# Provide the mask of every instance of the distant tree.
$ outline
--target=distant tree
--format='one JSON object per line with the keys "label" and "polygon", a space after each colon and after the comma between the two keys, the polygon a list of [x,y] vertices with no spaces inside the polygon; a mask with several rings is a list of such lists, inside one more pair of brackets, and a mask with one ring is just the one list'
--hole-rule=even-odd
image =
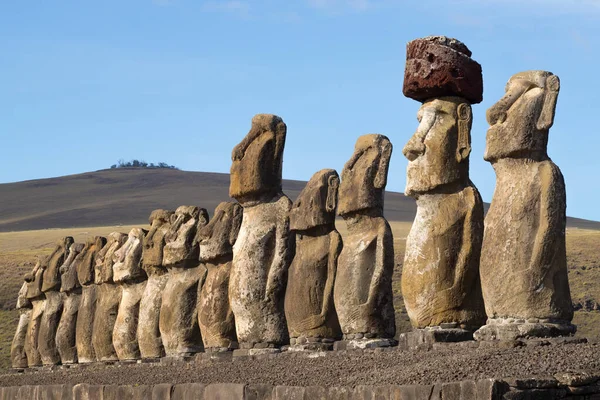
{"label": "distant tree", "polygon": [[117,164],[113,164],[113,166],[112,164],[110,168],[113,169],[117,168]]}
{"label": "distant tree", "polygon": [[133,160],[127,162],[120,158],[116,164],[111,165],[110,169],[123,168],[145,168],[149,169],[156,168],[171,169],[175,169],[177,170],[180,169],[173,165],[170,165],[164,162],[152,163],[148,163],[142,160],[133,159]]}

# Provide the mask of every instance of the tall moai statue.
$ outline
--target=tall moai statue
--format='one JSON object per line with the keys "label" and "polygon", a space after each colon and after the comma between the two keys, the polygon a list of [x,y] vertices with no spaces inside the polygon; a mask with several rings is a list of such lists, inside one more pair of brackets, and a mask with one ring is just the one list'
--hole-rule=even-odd
{"label": "tall moai statue", "polygon": [[95,311],[96,309],[96,294],[95,273],[96,259],[98,254],[107,243],[107,238],[100,236],[96,236],[88,239],[83,250],[76,258],[74,262],[76,266],[78,283],[82,286],[82,293],[80,301],[76,324],[76,344],[78,363],[90,363],[96,361],[96,356],[92,340]]}
{"label": "tall moai statue", "polygon": [[26,354],[28,367],[42,366],[42,361],[38,346],[39,335],[41,324],[46,302],[46,299],[42,291],[43,269],[43,262],[38,258],[36,264],[30,273],[25,276],[25,280],[27,284],[26,298],[32,303],[32,310],[27,329],[24,349]]}
{"label": "tall moai statue", "polygon": [[74,242],[73,238],[69,236],[58,241],[53,251],[44,261],[46,266],[43,273],[42,292],[43,290],[46,300],[45,310],[42,317],[38,341],[38,347],[43,365],[58,365],[61,361],[60,356],[56,344],[56,335],[63,309],[63,300],[60,292],[61,280],[61,273],[60,269],[65,261],[68,257],[70,248]]}
{"label": "tall moai statue", "polygon": [[242,223],[233,251],[233,260],[229,288],[229,298],[235,318],[237,336],[242,349],[253,349],[252,352],[276,352],[280,346],[288,343],[289,339],[285,317],[284,302],[287,272],[293,256],[293,238],[290,233],[288,213],[291,207],[291,200],[282,193],[282,163],[287,127],[280,117],[268,114],[259,114],[253,117],[251,129],[247,135],[233,150],[229,194],[244,207]]}
{"label": "tall moai statue", "polygon": [[25,344],[27,336],[27,330],[32,312],[32,303],[27,297],[27,282],[23,282],[21,289],[19,290],[16,307],[19,313],[19,319],[17,327],[11,346],[11,365],[13,369],[22,369],[28,367],[27,355],[25,351]]}
{"label": "tall moai statue", "polygon": [[199,246],[197,236],[197,231],[208,223],[208,214],[206,210],[195,206],[180,206],[171,217],[171,227],[165,238],[166,242],[163,253],[163,264],[168,270],[168,279],[163,292],[159,321],[159,325],[166,356],[184,356],[203,351],[202,341],[198,324],[197,306],[199,287],[203,281],[206,274],[206,268],[199,262]]}
{"label": "tall moai statue", "polygon": [[167,271],[163,264],[163,254],[166,241],[165,237],[170,229],[170,219],[173,214],[172,211],[157,209],[152,212],[149,218],[150,229],[143,241],[142,266],[148,277],[147,283],[140,302],[139,316],[137,337],[142,359],[156,359],[165,355],[164,348],[159,327],[159,322],[163,291],[168,279]]}
{"label": "tall moai statue", "polygon": [[409,161],[405,194],[416,199],[417,213],[406,242],[406,248],[402,273],[402,293],[408,315],[415,332],[400,336],[401,344],[405,337],[415,345],[423,341],[449,341],[472,340],[472,333],[486,321],[479,275],[479,263],[483,233],[483,204],[479,193],[469,178],[469,156],[471,149],[472,104],[482,101],[483,89],[481,66],[471,58],[471,53],[463,43],[451,38],[436,36],[413,40],[407,47],[407,59],[403,94],[422,103],[417,115],[419,126],[404,148],[403,153]]}
{"label": "tall moai statue", "polygon": [[299,350],[328,350],[332,348],[334,341],[341,338],[341,330],[334,304],[333,294],[339,256],[342,249],[342,239],[335,227],[335,220],[340,178],[334,169],[324,169],[314,174],[292,206],[290,213],[290,230],[295,236],[295,255],[289,269],[285,300],[285,311],[292,349]]}
{"label": "tall moai statue", "polygon": [[92,342],[97,361],[116,361],[118,358],[113,343],[113,331],[121,298],[121,286],[114,283],[113,276],[114,255],[126,241],[128,236],[125,234],[117,232],[113,232],[108,235],[106,244],[96,257],[95,274],[95,281],[97,288],[97,300],[93,323]]}
{"label": "tall moai statue", "polygon": [[134,228],[128,233],[128,238],[121,248],[114,253],[113,278],[114,282],[122,287],[122,295],[113,331],[113,344],[119,360],[133,360],[141,358],[137,337],[138,322],[140,302],[146,286],[147,276],[141,266],[144,238],[149,231],[139,228]]}
{"label": "tall moai statue", "polygon": [[232,350],[238,347],[234,317],[229,300],[229,285],[233,254],[233,247],[236,241],[242,221],[243,209],[239,204],[232,202],[222,202],[217,207],[211,221],[197,232],[200,248],[200,260],[207,269],[207,275],[199,296],[198,305],[198,321],[204,345],[206,351],[223,351]]}
{"label": "tall moai statue", "polygon": [[342,216],[347,225],[348,231],[344,238],[344,244],[338,260],[338,266],[334,289],[334,301],[343,335],[344,341],[335,344],[337,349],[348,348],[383,347],[392,345],[395,332],[395,316],[393,304],[392,277],[394,266],[394,251],[392,230],[383,215],[384,197],[392,145],[387,137],[377,134],[369,134],[358,137],[352,157],[344,166],[339,193],[338,215]]}
{"label": "tall moai statue", "polygon": [[56,333],[56,345],[63,365],[77,363],[76,332],[76,323],[81,297],[81,286],[77,278],[77,271],[76,260],[81,261],[81,258],[77,259],[77,257],[83,250],[86,244],[82,243],[75,243],[70,246],[68,257],[60,268],[61,280],[60,290],[63,304],[63,309],[58,327]]}
{"label": "tall moai statue", "polygon": [[547,155],[548,132],[553,124],[560,85],[558,76],[546,71],[528,71],[515,74],[507,83],[505,96],[486,112],[489,125],[484,159],[492,164],[496,174],[496,188],[486,218],[480,269],[483,293],[488,320],[486,325],[476,332],[476,340],[498,339],[509,340],[526,337],[555,336],[573,334],[576,329],[571,323],[573,312],[568,277],[565,242],[566,200],[564,179],[559,169]]}

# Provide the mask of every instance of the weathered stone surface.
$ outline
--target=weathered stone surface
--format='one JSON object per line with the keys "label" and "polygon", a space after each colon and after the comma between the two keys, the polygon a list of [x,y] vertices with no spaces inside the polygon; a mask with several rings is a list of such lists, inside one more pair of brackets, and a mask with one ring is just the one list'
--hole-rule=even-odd
{"label": "weathered stone surface", "polygon": [[407,239],[402,275],[402,292],[408,315],[414,328],[436,327],[446,323],[455,323],[464,329],[475,330],[485,323],[486,318],[479,275],[479,262],[483,232],[483,203],[478,191],[469,179],[470,130],[472,121],[471,107],[464,99],[457,97],[444,97],[424,102],[418,113],[419,127],[403,149],[403,153],[408,159],[406,194],[417,199],[417,214]]}
{"label": "weathered stone surface", "polygon": [[242,224],[233,251],[233,259],[229,287],[230,302],[235,318],[237,336],[241,345],[251,347],[256,343],[266,343],[274,345],[281,345],[289,342],[284,310],[285,280],[293,254],[293,239],[289,231],[289,219],[288,214],[292,202],[281,192],[281,174],[286,131],[286,126],[280,117],[267,114],[259,114],[252,118],[252,126],[248,134],[233,150],[230,180],[230,196],[238,200],[244,208]]}
{"label": "weathered stone surface", "polygon": [[61,293],[63,304],[63,310],[56,334],[56,343],[62,364],[72,364],[77,362],[76,333],[76,324],[81,298],[81,288],[67,293]]}
{"label": "weathered stone surface", "polygon": [[55,246],[51,254],[45,258],[44,263],[45,264],[42,283],[42,291],[45,292],[53,290],[56,291],[60,290],[61,282],[60,269],[67,258],[69,253],[69,249],[74,242],[72,237],[68,236],[58,241]]}
{"label": "weathered stone surface", "polygon": [[219,383],[217,384],[211,384],[206,386],[204,392],[204,400],[219,400],[223,399],[232,400],[244,400],[244,384]]}
{"label": "weathered stone surface", "polygon": [[31,301],[27,299],[27,282],[23,282],[21,289],[19,290],[16,308],[19,312],[19,319],[16,331],[11,344],[11,364],[12,368],[25,368],[28,366],[27,361],[27,356],[25,350],[25,344],[27,336],[27,331],[32,312],[32,306]]}
{"label": "weathered stone surface", "polygon": [[147,276],[141,265],[143,249],[143,241],[147,231],[140,228],[135,228],[130,231],[127,240],[120,249],[115,252],[114,257],[115,262],[113,266],[114,274],[113,278],[116,284],[122,288],[122,294],[113,331],[113,344],[119,360],[126,360],[137,359],[141,357],[137,338],[140,302],[145,289]]}
{"label": "weathered stone surface", "polygon": [[431,349],[434,343],[449,343],[473,340],[473,332],[469,330],[453,328],[454,329],[442,329],[438,327],[433,328],[417,329],[410,332],[400,334],[398,340],[398,347],[400,350]]}
{"label": "weathered stone surface", "polygon": [[42,365],[41,357],[38,348],[38,340],[42,316],[45,308],[46,298],[41,290],[43,271],[41,262],[39,258],[31,273],[25,275],[25,280],[27,284],[26,297],[32,304],[32,310],[27,328],[24,349],[29,367]]}
{"label": "weathered stone surface", "polygon": [[173,388],[172,384],[164,383],[166,384],[162,384],[154,385],[152,391],[152,400],[171,400],[172,396],[171,396]]}
{"label": "weathered stone surface", "polygon": [[107,243],[107,239],[105,237],[98,236],[88,239],[84,248],[74,261],[77,269],[77,277],[80,285],[86,285],[95,284],[95,276],[96,258],[98,254]]}
{"label": "weathered stone surface", "polygon": [[63,309],[63,301],[61,293],[56,290],[50,290],[45,292],[46,302],[38,336],[38,348],[43,365],[56,365],[60,363],[60,356],[56,344],[56,334],[62,313]]}
{"label": "weathered stone surface", "polygon": [[185,384],[178,384],[173,387],[173,391],[171,396],[173,400],[204,400],[204,395],[205,385],[198,383],[189,383]]}
{"label": "weathered stone surface", "polygon": [[67,293],[80,289],[81,285],[79,283],[77,276],[77,269],[76,260],[79,255],[85,248],[85,243],[75,243],[70,246],[68,257],[60,268],[60,277],[61,281],[60,288],[60,292]]}
{"label": "weathered stone surface", "polygon": [[100,385],[91,385],[84,383],[78,384],[73,387],[73,400],[103,400],[103,396],[104,386]]}
{"label": "weathered stone surface", "polygon": [[533,320],[537,326],[532,329],[490,323],[482,329],[482,338],[493,337],[485,331],[502,329],[504,337],[514,333],[513,339],[522,337],[521,331],[530,336],[571,333],[575,328],[570,324],[573,314],[567,271],[565,236],[566,214],[566,200],[564,180],[560,170],[547,156],[548,132],[553,123],[560,83],[557,76],[545,71],[527,71],[515,75],[509,80],[504,97],[488,110],[487,116],[490,127],[487,134],[485,159],[491,162],[496,174],[496,187],[489,211],[486,216],[480,270],[486,310],[489,319],[502,319]]}
{"label": "weathered stone surface", "polygon": [[144,238],[143,244],[142,265],[148,276],[148,280],[140,302],[138,329],[138,342],[142,358],[157,358],[165,355],[159,328],[160,313],[163,291],[168,279],[167,271],[163,264],[163,253],[166,242],[165,236],[170,231],[170,219],[174,212],[159,209],[153,211],[149,218],[150,230]]}
{"label": "weathered stone surface", "polygon": [[207,267],[207,275],[199,296],[198,305],[198,311],[199,325],[205,348],[232,348],[237,347],[237,340],[234,316],[229,303],[229,280],[233,255],[233,249],[242,221],[243,209],[239,204],[231,202],[223,202],[217,206],[212,220],[197,233],[200,247],[200,261]]}
{"label": "weathered stone surface", "polygon": [[565,372],[557,374],[554,376],[561,384],[573,387],[577,387],[582,386],[589,385],[596,382],[600,379],[600,376],[583,371],[579,371],[577,372]]}
{"label": "weathered stone surface", "polygon": [[315,173],[290,209],[290,229],[296,236],[295,255],[288,273],[288,280],[285,298],[285,312],[290,338],[307,337],[337,339],[341,338],[341,330],[333,301],[333,291],[339,255],[342,249],[342,238],[335,228],[335,215],[338,195],[339,177],[335,170],[327,169]]}
{"label": "weathered stone surface", "polygon": [[195,353],[202,350],[202,342],[198,325],[197,306],[198,290],[200,282],[204,280],[206,269],[199,261],[199,246],[197,236],[197,230],[208,223],[208,214],[205,209],[193,206],[180,206],[171,218],[171,226],[169,231],[166,235],[163,263],[168,269],[168,280],[164,288],[159,320],[159,326],[163,344],[167,356],[175,356]]}
{"label": "weathered stone surface", "polygon": [[272,400],[273,398],[274,387],[270,385],[262,384],[251,384],[245,386],[244,391],[244,400]]}
{"label": "weathered stone surface", "polygon": [[458,96],[466,98],[470,103],[480,103],[483,99],[483,82],[481,66],[471,58],[471,51],[460,41],[442,36],[430,36],[409,42],[407,46],[407,58],[404,79],[403,92],[405,96],[420,101],[425,101],[433,98],[447,96]]}
{"label": "weathered stone surface", "polygon": [[392,338],[395,333],[395,320],[393,304],[392,279],[394,263],[393,238],[391,228],[383,216],[383,199],[392,147],[388,138],[382,135],[373,134],[358,137],[353,156],[346,164],[342,173],[342,180],[339,192],[338,214],[344,218],[348,227],[348,232],[344,239],[344,245],[338,260],[338,268],[334,288],[334,301],[342,331],[345,335],[352,334],[367,334],[373,338]]}
{"label": "weathered stone surface", "polygon": [[96,291],[97,287],[94,283],[89,285],[83,285],[80,300],[76,323],[76,348],[78,360],[79,363],[90,363],[96,361],[96,357],[92,341],[93,325],[96,306]]}

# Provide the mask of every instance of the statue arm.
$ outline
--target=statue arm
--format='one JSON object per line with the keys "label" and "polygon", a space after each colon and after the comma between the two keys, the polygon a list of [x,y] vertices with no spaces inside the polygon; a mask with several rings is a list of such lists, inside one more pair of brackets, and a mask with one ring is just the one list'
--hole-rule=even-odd
{"label": "statue arm", "polygon": [[274,253],[271,264],[268,271],[267,281],[265,293],[265,299],[273,298],[279,295],[279,292],[284,291],[286,284],[285,279],[289,265],[294,253],[294,244],[289,227],[289,218],[287,214],[290,207],[289,205],[285,210],[279,210],[283,215],[279,220],[275,229],[275,239]]}
{"label": "statue arm", "polygon": [[[377,244],[375,262],[375,266],[369,288],[369,293],[366,305],[371,308],[377,300],[377,295],[379,294],[382,281],[388,267],[386,264],[389,250],[393,252],[393,239],[391,230],[386,221],[382,217],[377,236]],[[393,270],[393,261],[391,267]]]}
{"label": "statue arm", "polygon": [[333,301],[333,292],[335,279],[337,271],[337,264],[339,256],[343,246],[340,234],[335,229],[329,234],[330,240],[330,246],[328,260],[328,269],[327,278],[324,290],[322,309],[321,313],[321,317],[325,319]]}

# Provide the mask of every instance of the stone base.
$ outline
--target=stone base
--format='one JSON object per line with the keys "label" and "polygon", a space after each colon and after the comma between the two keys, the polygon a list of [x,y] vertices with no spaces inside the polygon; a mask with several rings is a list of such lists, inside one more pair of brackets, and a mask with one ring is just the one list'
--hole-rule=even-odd
{"label": "stone base", "polygon": [[163,357],[160,361],[160,363],[166,365],[170,365],[192,361],[194,359],[195,355],[179,355],[175,356],[169,356]]}
{"label": "stone base", "polygon": [[268,355],[277,354],[281,352],[281,348],[272,347],[267,348],[261,348],[241,349],[237,349],[233,351],[233,357],[244,356],[255,356]]}
{"label": "stone base", "polygon": [[136,359],[130,359],[128,360],[120,360],[114,364],[117,366],[126,366],[136,364],[140,361]]}
{"label": "stone base", "polygon": [[221,353],[230,352],[234,350],[239,348],[239,344],[236,342],[231,342],[231,344],[227,347],[206,347],[205,349],[205,353]]}
{"label": "stone base", "polygon": [[148,363],[157,363],[161,361],[161,358],[143,358],[139,360],[137,360],[137,363],[143,364]]}
{"label": "stone base", "polygon": [[329,351],[333,350],[335,344],[333,343],[314,342],[315,343],[296,344],[288,346],[287,350],[291,352],[308,351]]}
{"label": "stone base", "polygon": [[445,329],[437,326],[423,329],[416,329],[410,332],[400,334],[398,340],[398,347],[402,350],[425,349],[431,349],[435,343],[453,343],[473,340],[473,332],[469,330],[458,328],[451,328]]}
{"label": "stone base", "polygon": [[383,338],[373,338],[371,339],[365,338],[361,339],[357,339],[336,341],[334,344],[333,349],[337,351],[342,350],[361,350],[368,349],[385,348],[395,346],[397,343],[397,341],[393,339]]}
{"label": "stone base", "polygon": [[475,332],[473,336],[478,341],[488,341],[492,340],[509,341],[531,338],[542,338],[566,336],[574,335],[576,331],[576,326],[567,321],[545,322],[546,321],[530,320],[521,322],[517,322],[513,319],[488,319],[487,324]]}

